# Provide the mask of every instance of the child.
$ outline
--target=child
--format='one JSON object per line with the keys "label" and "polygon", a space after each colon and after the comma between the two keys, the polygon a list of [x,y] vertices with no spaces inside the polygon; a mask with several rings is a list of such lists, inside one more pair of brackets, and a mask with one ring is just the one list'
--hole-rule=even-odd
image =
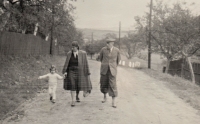
{"label": "child", "polygon": [[48,79],[49,84],[49,88],[48,91],[49,89],[50,101],[53,103],[55,103],[56,97],[56,93],[57,83],[60,78],[60,80],[64,78],[62,77],[58,74],[56,72],[56,68],[53,64],[50,69],[50,73],[46,74],[47,75],[39,76],[38,80],[39,79]]}

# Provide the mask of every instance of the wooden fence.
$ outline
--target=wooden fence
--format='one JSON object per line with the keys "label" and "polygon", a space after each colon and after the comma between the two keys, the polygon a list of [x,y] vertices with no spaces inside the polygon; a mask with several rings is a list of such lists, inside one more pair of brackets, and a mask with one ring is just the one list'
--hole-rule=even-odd
{"label": "wooden fence", "polygon": [[[172,75],[176,75],[186,79],[189,80],[191,80],[191,73],[190,71],[188,61],[187,63],[186,59],[181,59],[179,60],[171,61],[169,67],[168,73]],[[200,63],[192,63],[192,65],[195,77],[195,82],[198,84],[200,84]]]}
{"label": "wooden fence", "polygon": [[49,42],[44,40],[39,37],[37,37],[31,34],[23,34],[7,32],[0,32],[0,53],[4,55],[18,55],[22,56],[33,55],[44,55],[49,54],[50,48],[50,44]]}

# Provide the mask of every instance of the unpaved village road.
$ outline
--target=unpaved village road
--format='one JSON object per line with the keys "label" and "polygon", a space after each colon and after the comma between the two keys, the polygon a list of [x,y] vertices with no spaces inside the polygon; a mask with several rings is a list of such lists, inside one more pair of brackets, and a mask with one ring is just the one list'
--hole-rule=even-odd
{"label": "unpaved village road", "polygon": [[[152,78],[140,71],[133,69],[119,67],[118,70],[117,84],[118,86],[119,95],[117,99],[117,108],[111,108],[111,100],[110,96],[107,103],[101,103],[103,96],[99,89],[100,69],[100,62],[98,62],[90,59],[89,63],[92,74],[91,75],[91,79],[93,86],[92,93],[88,97],[84,98],[81,91],[80,98],[82,102],[78,103],[77,102],[75,107],[70,107],[71,99],[69,91],[64,91],[62,87],[63,85],[62,81],[58,84],[57,95],[57,100],[55,104],[53,104],[49,101],[49,97],[47,92],[37,94],[37,97],[32,100],[25,103],[22,108],[25,112],[24,116],[17,119],[10,119],[14,117],[6,118],[2,124],[200,124],[200,116],[198,115],[196,110],[183,101],[170,91],[170,89],[166,88],[162,82]],[[65,59],[62,59],[56,64],[63,65]]]}

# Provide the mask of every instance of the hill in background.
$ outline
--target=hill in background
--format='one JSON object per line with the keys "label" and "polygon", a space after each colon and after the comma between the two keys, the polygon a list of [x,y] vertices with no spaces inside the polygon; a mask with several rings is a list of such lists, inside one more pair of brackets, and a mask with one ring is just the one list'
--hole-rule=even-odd
{"label": "hill in background", "polygon": [[[119,37],[119,32],[119,31],[110,30],[106,30],[92,29],[83,28],[85,29],[78,28],[80,29],[77,29],[83,33],[84,40],[85,39],[91,40],[92,38],[92,32],[93,34],[93,39],[95,40],[99,40],[105,38],[105,35],[109,33],[114,34],[118,37]],[[121,31],[121,35],[120,36],[123,37],[128,34],[129,31]]]}

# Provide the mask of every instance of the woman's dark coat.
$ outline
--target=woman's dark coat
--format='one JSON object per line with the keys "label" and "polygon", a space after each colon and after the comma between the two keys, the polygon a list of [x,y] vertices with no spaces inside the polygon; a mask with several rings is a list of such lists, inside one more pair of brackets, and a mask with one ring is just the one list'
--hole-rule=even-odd
{"label": "woman's dark coat", "polygon": [[[91,91],[92,87],[92,86],[89,75],[90,75],[90,72],[88,62],[87,55],[85,51],[79,50],[78,53],[78,86],[80,87],[78,87],[80,91]],[[64,65],[62,73],[65,74],[63,73],[67,72],[67,75],[65,79],[64,80],[64,89],[67,90],[71,90],[70,85],[70,81],[68,73],[69,72],[68,67],[69,61],[71,57],[72,53],[72,51],[69,51],[67,54],[66,60]]]}

